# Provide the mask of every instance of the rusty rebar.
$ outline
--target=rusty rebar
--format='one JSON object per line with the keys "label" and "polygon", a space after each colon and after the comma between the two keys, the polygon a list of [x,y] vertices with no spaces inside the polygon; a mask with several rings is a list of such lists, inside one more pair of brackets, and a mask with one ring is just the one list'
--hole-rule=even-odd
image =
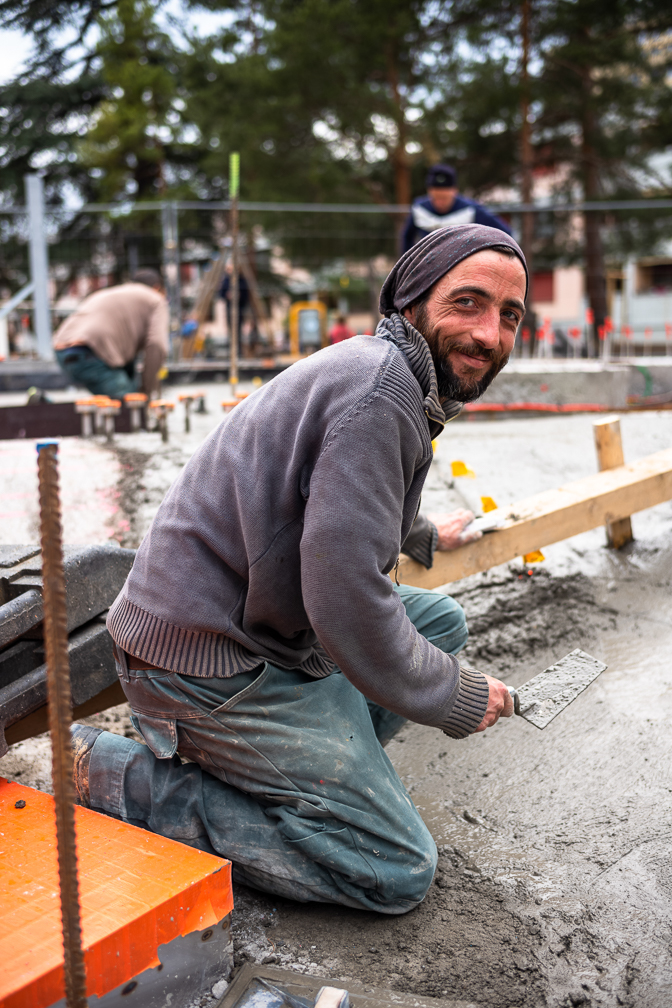
{"label": "rusty rebar", "polygon": [[67,1008],[87,1008],[85,967],[81,943],[81,929],[74,813],[75,795],[73,776],[73,756],[70,735],[72,715],[67,630],[66,596],[63,563],[62,534],[58,471],[58,445],[55,441],[38,443],[38,464],[44,612],[44,634],[47,668],[49,726],[52,746],[52,771],[55,802],[57,845],[64,957],[64,973]]}

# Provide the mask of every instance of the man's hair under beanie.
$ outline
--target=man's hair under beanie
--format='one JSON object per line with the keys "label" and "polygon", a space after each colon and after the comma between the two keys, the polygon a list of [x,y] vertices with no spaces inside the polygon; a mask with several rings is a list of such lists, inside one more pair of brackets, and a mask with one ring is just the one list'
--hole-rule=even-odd
{"label": "man's hair under beanie", "polygon": [[135,272],[132,279],[134,283],[139,283],[151,287],[163,287],[163,281],[160,274],[156,270],[149,268],[144,268]]}

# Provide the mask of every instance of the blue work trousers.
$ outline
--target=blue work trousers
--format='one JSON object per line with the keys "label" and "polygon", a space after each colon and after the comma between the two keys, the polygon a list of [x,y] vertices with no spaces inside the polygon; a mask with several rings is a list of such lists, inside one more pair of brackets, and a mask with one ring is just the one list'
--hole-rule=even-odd
{"label": "blue work trousers", "polygon": [[[162,835],[231,859],[235,879],[261,890],[302,901],[330,902],[391,914],[406,913],[424,899],[436,867],[436,846],[382,747],[405,724],[405,719],[367,700],[340,671],[320,680],[264,662],[257,669],[228,678],[198,678],[157,670],[128,670],[122,661],[122,684],[133,711],[133,721],[147,745],[105,731],[97,739],[91,753],[89,780],[91,806]],[[468,635],[463,610],[443,593],[402,586],[398,589],[411,620],[423,635],[446,653],[456,653],[465,645]]]}
{"label": "blue work trousers", "polygon": [[114,399],[122,399],[124,395],[136,391],[136,381],[134,375],[134,361],[122,368],[112,368],[100,358],[87,346],[74,346],[54,351],[61,368],[73,384],[83,386],[94,395],[106,395]]}

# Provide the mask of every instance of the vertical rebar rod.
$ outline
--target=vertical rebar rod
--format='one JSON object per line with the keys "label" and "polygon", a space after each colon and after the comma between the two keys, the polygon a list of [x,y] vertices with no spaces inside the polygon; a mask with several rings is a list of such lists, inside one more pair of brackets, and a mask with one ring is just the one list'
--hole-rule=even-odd
{"label": "vertical rebar rod", "polygon": [[229,177],[229,194],[231,201],[230,215],[232,243],[232,268],[230,292],[231,299],[230,324],[231,331],[229,338],[230,350],[229,381],[234,393],[238,380],[238,355],[239,309],[239,277],[240,273],[239,250],[239,179],[240,163],[239,154],[234,152],[230,154]]}
{"label": "vertical rebar rod", "polygon": [[58,471],[58,444],[52,440],[37,444],[39,486],[44,612],[44,634],[47,668],[49,726],[52,746],[52,771],[55,802],[57,845],[64,955],[64,973],[67,1008],[87,1008],[85,967],[82,949],[74,812],[75,796],[70,728],[72,717],[67,630],[67,620]]}

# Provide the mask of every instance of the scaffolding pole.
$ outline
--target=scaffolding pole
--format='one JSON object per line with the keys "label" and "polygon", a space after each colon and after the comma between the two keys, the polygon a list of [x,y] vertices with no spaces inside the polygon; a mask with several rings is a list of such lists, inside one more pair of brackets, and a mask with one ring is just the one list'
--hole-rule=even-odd
{"label": "scaffolding pole", "polygon": [[179,335],[181,328],[180,260],[179,250],[178,205],[176,201],[167,201],[162,204],[161,211],[163,251],[164,278],[170,316],[170,329],[171,335]]}
{"label": "scaffolding pole", "polygon": [[24,177],[28,218],[31,279],[33,283],[34,327],[37,344],[37,354],[43,360],[53,359],[49,297],[49,289],[48,262],[45,223],[43,180],[38,174],[26,174]]}

